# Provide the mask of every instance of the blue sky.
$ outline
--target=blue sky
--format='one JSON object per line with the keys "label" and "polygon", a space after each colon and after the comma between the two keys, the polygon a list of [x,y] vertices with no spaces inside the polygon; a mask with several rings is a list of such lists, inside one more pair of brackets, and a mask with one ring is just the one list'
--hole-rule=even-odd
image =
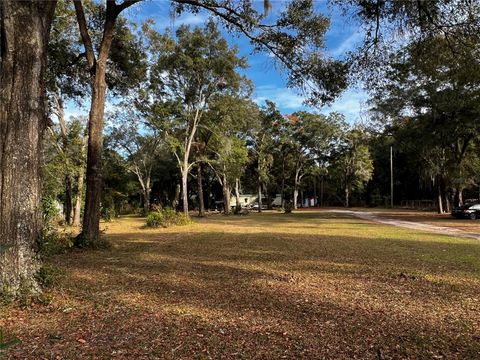
{"label": "blue sky", "polygon": [[[245,74],[254,82],[255,88],[253,99],[261,106],[267,98],[275,102],[282,113],[286,114],[303,109],[309,109],[303,105],[304,98],[297,91],[286,87],[286,75],[275,68],[272,58],[266,53],[252,55],[252,48],[245,38],[232,35],[225,31],[221,31],[230,44],[239,46],[241,56],[247,57],[249,66]],[[362,40],[362,34],[359,28],[352,20],[341,15],[338,9],[330,7],[326,1],[318,0],[314,4],[318,10],[331,17],[331,25],[326,37],[326,53],[330,56],[336,58],[342,58],[349,50],[353,50]],[[202,26],[208,18],[208,13],[195,14],[185,13],[174,19],[169,16],[170,0],[151,0],[142,2],[127,10],[125,15],[132,20],[139,23],[148,18],[154,18],[157,30],[162,32],[168,28],[172,30],[183,24],[188,24],[192,26]],[[353,122],[360,117],[360,112],[365,109],[365,104],[367,96],[363,90],[350,88],[346,90],[331,106],[322,108],[320,112],[327,113],[333,110],[344,114],[349,122]],[[275,0],[272,3],[272,11],[270,16],[274,17],[284,6],[285,1]],[[262,1],[258,1],[258,7],[264,6]],[[314,111],[319,109],[310,109]]]}

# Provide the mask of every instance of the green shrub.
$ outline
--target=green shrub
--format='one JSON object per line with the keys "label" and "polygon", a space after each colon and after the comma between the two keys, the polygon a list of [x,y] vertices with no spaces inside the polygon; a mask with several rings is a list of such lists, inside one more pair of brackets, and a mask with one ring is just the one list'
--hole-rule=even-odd
{"label": "green shrub", "polygon": [[158,211],[154,211],[149,213],[146,219],[146,226],[149,227],[158,227],[162,225],[163,221],[163,216],[162,212]]}
{"label": "green shrub", "polygon": [[113,208],[107,207],[109,208],[102,208],[102,215],[101,213],[102,219],[106,222],[111,222],[117,215],[116,210]]}
{"label": "green shrub", "polygon": [[43,215],[44,222],[45,224],[49,224],[54,220],[59,217],[60,213],[59,214],[59,210],[56,205],[57,205],[57,202],[54,196],[46,196],[44,197],[43,197],[41,202]]}
{"label": "green shrub", "polygon": [[40,238],[38,242],[40,254],[47,257],[58,254],[64,253],[74,245],[71,235],[66,233],[62,234],[55,229],[49,227],[45,227]]}
{"label": "green shrub", "polygon": [[177,225],[182,226],[191,224],[192,222],[191,218],[186,214],[182,212],[183,213],[177,213],[176,221],[175,225]]}
{"label": "green shrub", "polygon": [[146,219],[146,226],[155,228],[160,226],[165,227],[169,227],[175,225],[181,226],[190,224],[191,220],[189,216],[183,213],[178,213],[174,210],[169,208],[165,208],[165,209],[157,211],[153,211],[149,213]]}
{"label": "green shrub", "polygon": [[293,203],[290,201],[286,201],[284,205],[284,212],[285,214],[289,214],[292,213],[293,207]]}
{"label": "green shrub", "polygon": [[57,281],[57,279],[60,273],[58,268],[50,264],[46,263],[44,263],[36,273],[35,276],[36,279],[39,284],[40,285],[45,288],[49,288],[53,286]]}

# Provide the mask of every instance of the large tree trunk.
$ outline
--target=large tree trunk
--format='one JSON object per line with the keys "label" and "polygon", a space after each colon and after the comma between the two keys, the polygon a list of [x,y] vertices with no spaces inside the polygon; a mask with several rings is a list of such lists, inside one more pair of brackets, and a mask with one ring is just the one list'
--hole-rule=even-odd
{"label": "large tree trunk", "polygon": [[101,213],[100,203],[102,190],[102,164],[103,142],[104,110],[105,106],[106,88],[105,74],[106,72],[106,63],[97,62],[95,75],[92,88],[92,99],[89,117],[88,150],[87,159],[86,184],[86,189],[85,208],[83,222],[82,233],[78,240],[77,245],[83,247],[90,246],[94,247],[100,236],[99,224]]}
{"label": "large tree trunk", "polygon": [[204,198],[203,189],[203,180],[202,165],[203,164],[199,163],[197,169],[197,188],[198,206],[199,216],[204,218],[205,214]]}
{"label": "large tree trunk", "polygon": [[150,210],[150,196],[151,190],[150,188],[146,188],[143,192],[144,212],[145,215],[149,215],[148,214]]}
{"label": "large tree trunk", "polygon": [[42,138],[46,123],[46,102],[44,81],[46,66],[49,31],[56,3],[55,1],[21,1],[1,0],[0,6],[0,157],[0,291],[15,297],[22,291],[33,292],[39,289],[34,277],[38,267],[35,244],[41,236],[42,228],[41,193],[41,168]]}
{"label": "large tree trunk", "polygon": [[75,244],[82,247],[89,246],[95,247],[100,235],[99,225],[101,213],[100,204],[102,189],[102,169],[103,135],[104,115],[106,95],[106,75],[107,63],[113,38],[113,33],[116,20],[121,11],[135,3],[136,1],[125,1],[119,5],[112,1],[107,1],[104,26],[102,38],[98,53],[98,60],[95,56],[94,47],[88,32],[87,24],[81,0],[74,0],[77,20],[89,67],[92,74],[92,93],[89,117],[88,150],[87,158],[86,189],[85,209],[82,231]]}

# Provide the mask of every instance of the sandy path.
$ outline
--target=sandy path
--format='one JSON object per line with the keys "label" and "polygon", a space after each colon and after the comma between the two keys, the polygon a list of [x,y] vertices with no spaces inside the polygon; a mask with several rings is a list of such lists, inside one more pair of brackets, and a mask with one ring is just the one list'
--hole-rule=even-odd
{"label": "sandy path", "polygon": [[466,238],[472,238],[480,240],[480,233],[468,233],[459,229],[456,229],[448,227],[432,225],[428,224],[409,221],[398,220],[386,217],[374,212],[363,211],[341,210],[332,210],[332,212],[338,212],[347,213],[354,216],[359,218],[376,222],[389,225],[394,226],[417,230],[425,231],[440,234]]}

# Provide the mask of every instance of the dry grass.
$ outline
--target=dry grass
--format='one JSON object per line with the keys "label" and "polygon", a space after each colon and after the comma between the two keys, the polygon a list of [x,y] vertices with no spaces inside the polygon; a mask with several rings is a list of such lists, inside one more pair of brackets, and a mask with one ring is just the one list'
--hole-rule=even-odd
{"label": "dry grass", "polygon": [[267,213],[238,217],[212,216],[185,227],[151,230],[142,228],[143,218],[126,218],[108,225],[108,238],[114,246],[110,250],[87,252],[78,251],[57,257],[55,261],[65,274],[52,294],[55,300],[49,305],[36,305],[23,309],[16,307],[5,309],[0,324],[8,334],[17,336],[23,342],[7,352],[9,358],[50,359],[110,358],[125,359],[280,359],[406,359],[480,359],[480,242],[385,226],[339,214],[315,212],[290,214]]}

